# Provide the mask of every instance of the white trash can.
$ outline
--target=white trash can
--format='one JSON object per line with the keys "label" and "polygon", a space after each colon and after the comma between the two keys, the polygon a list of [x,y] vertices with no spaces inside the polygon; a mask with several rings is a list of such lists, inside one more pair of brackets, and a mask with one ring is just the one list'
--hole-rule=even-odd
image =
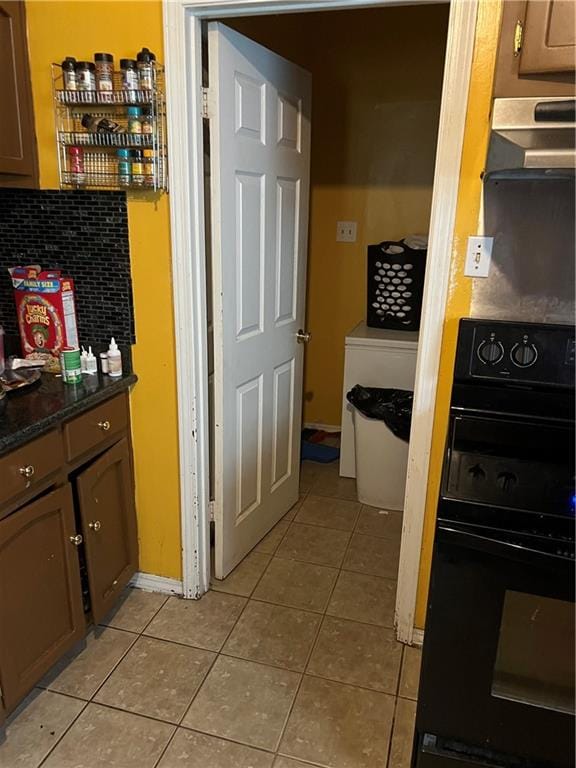
{"label": "white trash can", "polygon": [[364,504],[389,510],[403,511],[407,469],[408,451],[408,443],[395,436],[383,421],[366,417],[357,408],[353,408],[354,433],[356,460],[356,476],[358,500]]}

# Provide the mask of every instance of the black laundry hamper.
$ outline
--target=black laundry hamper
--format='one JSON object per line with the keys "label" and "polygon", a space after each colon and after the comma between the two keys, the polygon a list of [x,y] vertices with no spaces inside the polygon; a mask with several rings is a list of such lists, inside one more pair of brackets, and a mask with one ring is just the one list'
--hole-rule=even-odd
{"label": "black laundry hamper", "polygon": [[367,325],[371,327],[411,331],[419,330],[422,303],[426,260],[426,249],[414,249],[406,245],[404,240],[398,241],[384,241],[379,244],[368,246]]}

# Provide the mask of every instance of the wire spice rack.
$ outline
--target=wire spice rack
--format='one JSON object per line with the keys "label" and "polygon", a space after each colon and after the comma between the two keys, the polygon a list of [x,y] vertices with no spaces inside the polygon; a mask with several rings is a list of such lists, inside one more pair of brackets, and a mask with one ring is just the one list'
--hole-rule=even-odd
{"label": "wire spice rack", "polygon": [[[92,189],[158,191],[167,191],[166,114],[164,68],[156,64],[153,89],[123,89],[120,71],[113,74],[113,91],[72,91],[64,89],[61,65],[52,64],[52,75],[60,185],[61,189]],[[95,123],[100,117],[117,123],[119,127],[113,132],[86,130],[81,121],[88,113]],[[134,132],[134,117],[129,115],[129,107],[139,107],[146,111],[147,132]]]}

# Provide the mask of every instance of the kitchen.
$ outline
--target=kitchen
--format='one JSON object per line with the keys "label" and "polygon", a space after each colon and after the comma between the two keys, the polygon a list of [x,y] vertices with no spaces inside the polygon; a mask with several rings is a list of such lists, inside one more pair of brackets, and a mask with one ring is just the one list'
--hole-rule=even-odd
{"label": "kitchen", "polygon": [[[131,422],[140,554],[138,572],[162,577],[164,590],[181,591],[177,415],[174,328],[169,243],[168,196],[162,195],[152,200],[129,196],[126,208],[136,340],[132,347],[132,367],[138,378],[130,393]],[[95,51],[112,49],[117,57],[134,54],[146,44],[163,61],[161,4],[141,3],[137,30],[133,24],[134,4],[117,5],[108,13],[92,4],[29,3],[27,9],[31,76],[41,189],[56,190],[58,185],[49,63],[69,55],[90,59]],[[462,239],[476,233],[481,190],[480,173],[485,163],[491,107],[490,83],[498,34],[496,4],[482,3],[476,35],[482,35],[484,48],[477,50],[471,87],[476,89],[470,103],[470,123],[466,129],[459,204],[459,233]],[[439,386],[429,489],[431,517],[427,518],[422,561],[417,626],[423,628],[431,545],[446,430],[458,318],[471,315],[470,280],[463,277],[464,247],[457,245],[452,268],[455,286],[446,309],[445,329],[440,368],[442,382]],[[552,89],[536,96],[560,95],[562,88],[556,84]],[[54,31],[49,37],[44,31],[49,14]],[[50,267],[50,252],[40,261],[42,266]],[[120,415],[125,430],[128,417]],[[122,358],[125,365],[129,363],[128,353]],[[79,41],[71,47],[69,40]]]}

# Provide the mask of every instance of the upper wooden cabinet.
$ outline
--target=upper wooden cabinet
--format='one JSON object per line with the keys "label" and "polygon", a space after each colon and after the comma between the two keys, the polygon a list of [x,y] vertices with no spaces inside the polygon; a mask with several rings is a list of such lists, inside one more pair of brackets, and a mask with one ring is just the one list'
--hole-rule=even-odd
{"label": "upper wooden cabinet", "polygon": [[575,71],[576,38],[576,6],[574,0],[528,0],[519,67],[520,74],[556,73]]}
{"label": "upper wooden cabinet", "polygon": [[550,96],[571,96],[575,94],[576,50],[576,33],[575,0],[504,0],[502,22],[494,91],[495,97]]}
{"label": "upper wooden cabinet", "polygon": [[38,186],[37,154],[27,43],[25,9],[23,0],[0,0],[0,99],[2,115],[0,122],[0,186],[33,187]]}

